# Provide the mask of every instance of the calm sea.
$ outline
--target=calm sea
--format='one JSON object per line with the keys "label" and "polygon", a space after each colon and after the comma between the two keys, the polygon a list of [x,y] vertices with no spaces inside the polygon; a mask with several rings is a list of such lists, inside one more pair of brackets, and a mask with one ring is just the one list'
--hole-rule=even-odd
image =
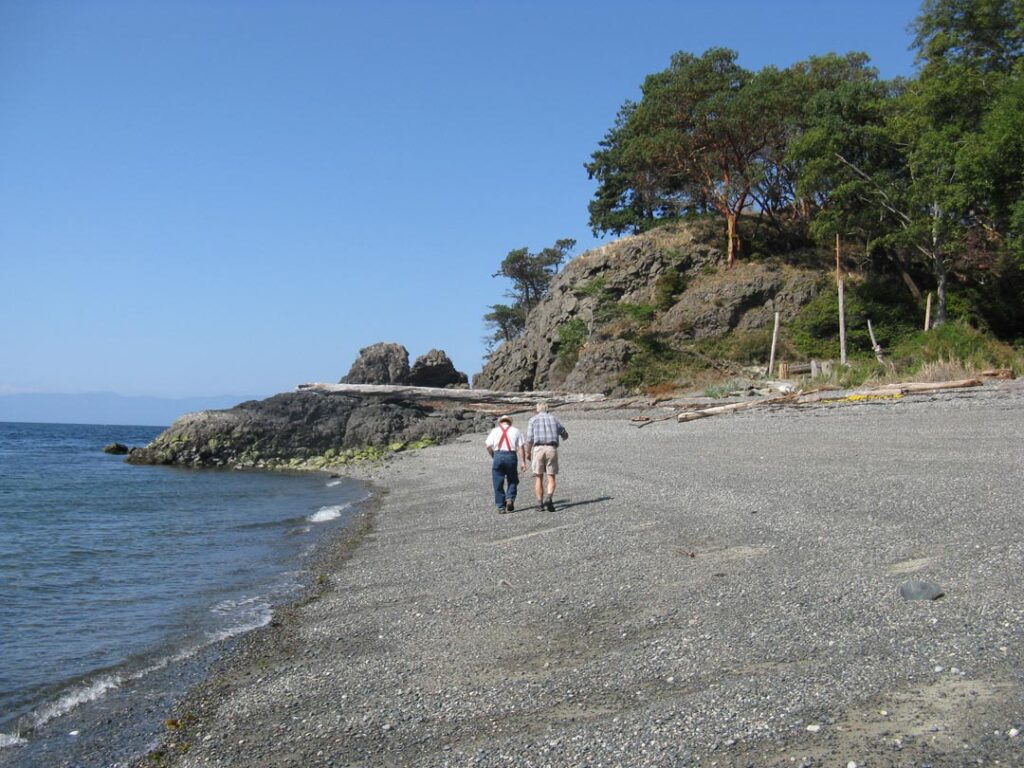
{"label": "calm sea", "polygon": [[143,446],[162,430],[156,427],[0,423],[0,766],[61,765],[108,766],[125,764],[153,743],[170,701],[202,673],[201,666],[227,639],[269,622],[272,607],[295,596],[306,580],[305,564],[319,539],[345,524],[368,494],[361,484],[320,474],[303,475],[133,466],[100,450],[109,441]]}

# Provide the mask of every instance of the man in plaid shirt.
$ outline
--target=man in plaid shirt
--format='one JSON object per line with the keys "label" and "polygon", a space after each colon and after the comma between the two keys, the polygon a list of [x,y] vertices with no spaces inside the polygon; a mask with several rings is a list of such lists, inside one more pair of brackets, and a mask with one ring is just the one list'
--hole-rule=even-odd
{"label": "man in plaid shirt", "polygon": [[[540,401],[536,405],[537,414],[528,421],[526,433],[526,457],[532,461],[532,468],[535,479],[535,494],[541,508],[554,513],[553,495],[556,487],[556,477],[558,470],[558,448],[560,439],[568,439],[568,434],[558,418],[548,413],[546,402]],[[545,495],[544,480],[545,474],[547,478]]]}

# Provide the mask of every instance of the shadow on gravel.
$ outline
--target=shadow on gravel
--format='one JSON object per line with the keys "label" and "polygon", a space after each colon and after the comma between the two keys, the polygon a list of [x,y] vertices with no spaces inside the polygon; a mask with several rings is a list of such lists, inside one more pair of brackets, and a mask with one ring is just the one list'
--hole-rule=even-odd
{"label": "shadow on gravel", "polygon": [[556,512],[573,507],[581,506],[596,503],[612,500],[614,498],[610,496],[603,496],[592,499],[580,501],[556,502]]}

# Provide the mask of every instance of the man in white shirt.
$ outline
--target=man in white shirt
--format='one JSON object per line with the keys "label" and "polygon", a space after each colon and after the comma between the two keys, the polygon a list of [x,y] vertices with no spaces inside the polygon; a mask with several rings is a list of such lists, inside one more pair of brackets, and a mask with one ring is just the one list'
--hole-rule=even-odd
{"label": "man in white shirt", "polygon": [[485,444],[487,452],[492,458],[492,478],[495,502],[498,514],[503,514],[514,511],[514,503],[517,493],[519,478],[518,469],[526,470],[525,441],[521,431],[512,425],[512,418],[506,415],[499,418],[498,425],[488,434]]}

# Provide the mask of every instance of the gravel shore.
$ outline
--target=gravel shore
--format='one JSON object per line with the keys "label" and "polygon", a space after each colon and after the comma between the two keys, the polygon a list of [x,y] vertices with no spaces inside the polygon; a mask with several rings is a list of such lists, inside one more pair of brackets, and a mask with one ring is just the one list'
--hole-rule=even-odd
{"label": "gravel shore", "polygon": [[[681,425],[671,418],[639,429],[628,421],[635,411],[557,412],[572,436],[563,447],[555,513],[540,511],[526,482],[513,515],[494,514],[483,434],[404,455],[371,478],[384,488],[348,547],[341,545],[324,561],[321,591],[242,643],[230,662],[182,704],[158,761],[176,766],[862,766],[1024,766],[1024,525],[1024,386],[1007,381],[976,390],[874,402],[756,409]],[[905,600],[899,586],[910,580],[934,581],[946,594],[938,600]]]}

